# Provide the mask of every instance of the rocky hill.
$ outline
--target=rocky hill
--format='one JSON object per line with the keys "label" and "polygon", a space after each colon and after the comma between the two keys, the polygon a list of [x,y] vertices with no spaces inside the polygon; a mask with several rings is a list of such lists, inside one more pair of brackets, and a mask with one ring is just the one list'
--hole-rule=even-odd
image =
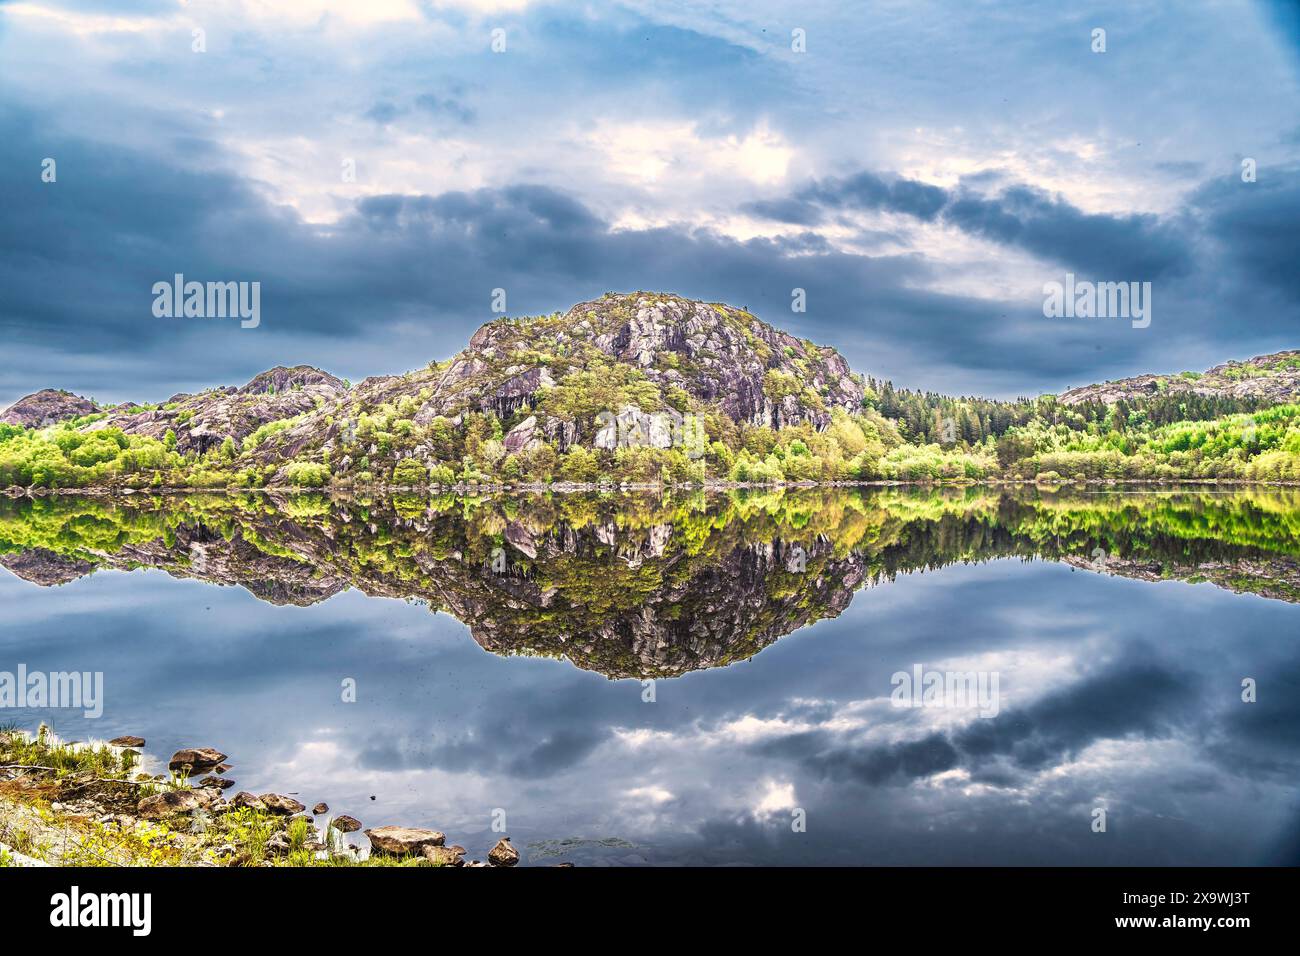
{"label": "rocky hill", "polygon": [[341,400],[348,392],[343,382],[329,374],[308,366],[285,367],[280,366],[259,374],[242,387],[218,387],[195,395],[177,394],[159,407],[128,404],[111,409],[105,417],[87,426],[88,432],[115,427],[128,434],[137,434],[163,439],[169,430],[175,434],[177,451],[202,453],[220,446],[229,437],[238,448],[262,426],[310,415]]}
{"label": "rocky hill", "polygon": [[101,409],[91,401],[66,391],[47,388],[20,399],[0,414],[0,424],[18,425],[27,428],[42,428],[58,422],[98,413]]}
{"label": "rocky hill", "polygon": [[[821,618],[839,616],[866,581],[865,558],[837,553],[825,531],[859,519],[856,510],[836,507],[834,499],[816,498],[816,517],[796,528],[759,509],[741,518],[723,500],[712,501],[713,516],[702,520],[651,501],[574,503],[579,513],[565,517],[537,498],[514,518],[490,505],[474,512],[397,509],[392,502],[330,502],[307,508],[269,494],[258,508],[245,511],[226,500],[178,503],[186,518],[161,535],[150,503],[59,500],[39,509],[57,514],[48,526],[85,528],[98,521],[119,527],[121,533],[91,542],[76,531],[55,534],[65,553],[37,547],[12,553],[4,534],[33,516],[28,505],[0,498],[0,566],[38,586],[56,586],[101,569],[159,568],[176,577],[242,587],[261,600],[279,605],[311,606],[351,587],[371,597],[417,599],[466,623],[474,640],[493,654],[559,657],[612,678],[673,676],[748,658],[781,637]],[[502,530],[505,545],[492,551],[491,528]],[[687,519],[698,525],[697,534],[684,533]],[[731,525],[725,535],[715,524]]]}
{"label": "rocky hill", "polygon": [[[489,414],[510,427],[502,444],[507,453],[526,452],[547,440],[561,453],[576,444],[613,448],[620,438],[600,435],[604,415],[623,416],[622,431],[645,435],[645,444],[665,448],[673,442],[666,429],[656,428],[657,416],[715,410],[734,422],[775,428],[807,421],[819,429],[829,423],[831,408],[860,409],[864,385],[834,348],[820,347],[776,329],[741,309],[654,293],[610,294],[554,315],[519,320],[501,319],[485,324],[473,335],[467,348],[450,359],[407,374],[365,379],[342,401],[300,421],[261,448],[258,459],[283,459],[319,444],[324,451],[340,451],[356,429],[358,417],[386,407],[402,409],[417,426],[428,426],[440,417],[460,429],[470,413]],[[367,457],[382,453],[380,444],[364,444]],[[410,448],[413,456],[427,456],[433,448]]]}
{"label": "rocky hill", "polygon": [[1300,350],[1290,350],[1239,361],[1234,361],[1215,366],[1202,373],[1186,372],[1170,375],[1143,375],[1072,389],[1061,394],[1058,401],[1067,405],[1095,402],[1112,404],[1121,400],[1133,401],[1162,395],[1193,394],[1208,397],[1220,397],[1255,400],[1264,405],[1293,402],[1300,398]]}
{"label": "rocky hill", "polygon": [[[370,377],[351,390],[331,374],[306,366],[272,368],[241,387],[218,387],[195,395],[179,394],[158,406],[128,404],[107,410],[87,431],[113,428],[162,440],[171,432],[177,452],[203,454],[230,441],[237,459],[259,467],[307,454],[333,461],[341,473],[358,468],[360,459],[417,457],[432,463],[438,452],[426,442],[403,448],[400,441],[378,440],[362,422],[367,416],[425,427],[442,418],[453,431],[464,428],[469,414],[492,415],[511,430],[501,436],[507,453],[528,452],[546,441],[560,453],[576,443],[613,449],[629,431],[644,436],[644,444],[665,448],[673,443],[663,417],[692,412],[717,413],[734,422],[775,428],[806,422],[819,429],[829,423],[832,409],[860,410],[864,386],[837,352],[782,332],[741,309],[654,293],[610,294],[558,314],[519,320],[499,319],[482,326],[458,355],[404,375]],[[16,402],[4,418],[34,428],[102,410],[80,398],[47,390]]]}

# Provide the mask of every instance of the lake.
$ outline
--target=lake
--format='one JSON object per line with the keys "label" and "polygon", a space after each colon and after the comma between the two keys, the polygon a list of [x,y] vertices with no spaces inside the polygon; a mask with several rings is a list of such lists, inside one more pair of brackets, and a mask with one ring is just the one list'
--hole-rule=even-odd
{"label": "lake", "polygon": [[49,724],[67,740],[141,734],[152,756],[208,745],[229,753],[238,790],[289,792],[376,825],[435,826],[480,860],[505,829],[528,865],[967,864],[1234,865],[1300,862],[1300,492],[1288,490],[972,488],[937,491],[904,488],[370,499],[258,495],[0,500],[0,670],[103,672],[103,716],[47,707],[0,710],[0,723]]}

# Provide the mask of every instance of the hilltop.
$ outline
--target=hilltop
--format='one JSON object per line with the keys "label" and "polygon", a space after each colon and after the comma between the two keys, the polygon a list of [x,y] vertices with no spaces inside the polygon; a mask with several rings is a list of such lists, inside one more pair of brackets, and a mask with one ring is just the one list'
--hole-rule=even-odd
{"label": "hilltop", "polygon": [[0,424],[7,424],[36,429],[67,420],[100,412],[99,406],[86,399],[66,391],[47,388],[22,398],[0,413]]}

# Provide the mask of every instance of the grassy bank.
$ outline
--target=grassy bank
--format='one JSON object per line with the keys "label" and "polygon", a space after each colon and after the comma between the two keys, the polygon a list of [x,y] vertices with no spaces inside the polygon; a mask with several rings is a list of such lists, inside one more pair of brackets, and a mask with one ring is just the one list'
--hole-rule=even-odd
{"label": "grassy bank", "polygon": [[147,772],[148,759],[132,747],[102,743],[63,742],[42,725],[33,734],[12,726],[0,727],[0,866],[182,867],[187,866],[261,867],[431,867],[464,865],[462,847],[422,847],[414,852],[380,852],[371,846],[350,844],[342,831],[358,821],[302,812],[306,808],[290,798],[269,794],[258,797],[243,793],[227,801],[209,776],[196,785],[184,769],[159,775]]}

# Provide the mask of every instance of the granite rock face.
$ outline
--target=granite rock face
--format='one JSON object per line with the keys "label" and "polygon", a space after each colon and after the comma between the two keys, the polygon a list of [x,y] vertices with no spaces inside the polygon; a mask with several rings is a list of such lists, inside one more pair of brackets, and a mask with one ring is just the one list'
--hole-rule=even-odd
{"label": "granite rock face", "polygon": [[[240,388],[228,387],[215,388],[195,395],[174,395],[159,409],[129,405],[110,410],[105,418],[91,424],[87,430],[115,427],[128,434],[139,434],[162,440],[170,429],[175,435],[177,451],[203,453],[221,446],[229,437],[242,452],[242,443],[264,425],[285,420],[313,418],[318,411],[331,406],[348,392],[340,379],[309,366],[277,367],[261,373]],[[295,450],[287,444],[280,449],[280,457],[291,457]]]}
{"label": "granite rock face", "polygon": [[65,391],[53,389],[44,389],[20,399],[0,414],[0,423],[36,429],[60,422],[101,411],[99,407],[89,400]]}
{"label": "granite rock face", "polygon": [[1112,404],[1122,400],[1130,401],[1167,395],[1190,395],[1255,400],[1262,406],[1293,402],[1300,398],[1300,350],[1290,350],[1217,365],[1201,373],[1185,373],[1173,375],[1158,375],[1146,374],[1068,390],[1060,395],[1059,401],[1067,406],[1093,401]]}
{"label": "granite rock face", "polygon": [[[808,420],[821,428],[829,421],[832,407],[859,410],[864,389],[843,358],[833,348],[816,346],[764,323],[745,310],[658,293],[611,294],[575,305],[560,317],[521,323],[501,319],[482,326],[442,376],[420,417],[449,416],[470,408],[506,416],[569,373],[604,358],[633,367],[662,389],[673,388],[716,406],[735,421],[774,427]],[[523,365],[513,358],[538,354],[568,356],[561,367]]]}
{"label": "granite rock face", "polygon": [[[451,431],[463,432],[471,414],[490,414],[504,425],[504,454],[525,455],[548,443],[562,454],[576,444],[592,449],[639,444],[662,449],[681,444],[683,412],[690,405],[718,411],[736,422],[775,427],[808,422],[819,429],[827,425],[835,408],[858,412],[863,398],[863,381],[834,349],[816,346],[772,327],[743,310],[662,293],[609,294],[553,315],[520,320],[498,319],[479,327],[465,349],[446,361],[404,374],[371,377],[347,391],[319,370],[300,368],[287,380],[297,393],[277,382],[276,406],[260,391],[254,403],[241,395],[271,373],[265,373],[238,393],[223,391],[207,399],[184,437],[177,431],[179,449],[205,451],[231,434],[239,442],[273,417],[299,416],[241,454],[241,460],[263,468],[297,456],[329,458],[335,476],[351,479],[364,472],[386,478],[400,460],[412,458],[429,469],[443,462],[429,445],[394,449],[356,437],[360,421],[389,407],[421,427],[442,420]],[[572,388],[588,393],[611,381],[649,385],[647,399],[611,402],[611,407],[565,411],[564,403],[547,400]],[[134,426],[162,435],[168,425],[147,412],[134,415]]]}

